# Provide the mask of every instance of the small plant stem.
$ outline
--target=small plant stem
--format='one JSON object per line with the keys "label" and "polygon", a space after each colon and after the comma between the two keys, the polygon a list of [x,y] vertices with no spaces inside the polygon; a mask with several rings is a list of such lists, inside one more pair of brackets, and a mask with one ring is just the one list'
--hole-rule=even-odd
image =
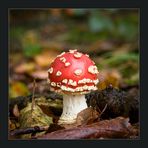
{"label": "small plant stem", "polygon": [[35,92],[36,82],[34,78],[33,85],[33,91],[32,100],[32,104],[31,113],[32,113],[35,105],[35,101],[34,96]]}

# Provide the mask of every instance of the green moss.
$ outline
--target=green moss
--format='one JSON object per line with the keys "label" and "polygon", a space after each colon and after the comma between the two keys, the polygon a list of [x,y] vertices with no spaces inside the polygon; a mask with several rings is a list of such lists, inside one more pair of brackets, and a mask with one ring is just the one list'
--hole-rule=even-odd
{"label": "green moss", "polygon": [[123,54],[116,56],[112,56],[111,58],[105,59],[104,64],[107,65],[112,66],[110,67],[120,66],[121,64],[125,64],[125,62],[129,61],[133,61],[137,63],[138,63],[139,57],[139,55],[134,53],[126,53],[128,54]]}
{"label": "green moss", "polygon": [[32,57],[40,53],[41,51],[41,45],[37,43],[31,44],[33,43],[26,43],[23,48],[24,54],[26,57]]}

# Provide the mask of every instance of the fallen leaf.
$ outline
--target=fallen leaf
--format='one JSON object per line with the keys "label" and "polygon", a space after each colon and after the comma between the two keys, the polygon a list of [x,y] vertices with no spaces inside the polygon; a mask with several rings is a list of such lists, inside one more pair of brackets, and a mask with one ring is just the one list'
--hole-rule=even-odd
{"label": "fallen leaf", "polygon": [[13,110],[13,114],[15,117],[19,117],[20,113],[18,107],[17,103],[16,105],[15,103]]}
{"label": "fallen leaf", "polygon": [[65,128],[66,129],[72,128],[85,125],[93,123],[95,120],[99,120],[99,113],[91,107],[89,107],[85,109],[78,113],[77,118],[75,123],[69,124],[61,124],[60,126]]}
{"label": "fallen leaf", "polygon": [[27,87],[24,83],[20,82],[14,82],[10,85],[10,89],[9,92],[10,98],[16,97],[19,96],[25,96],[29,94],[29,91]]}
{"label": "fallen leaf", "polygon": [[130,139],[130,137],[134,135],[137,136],[138,134],[138,132],[134,130],[133,130],[128,118],[118,117],[117,118],[109,120],[105,120],[88,125],[87,125],[80,127],[76,127],[68,129],[60,130],[46,134],[46,135],[37,138],[40,139],[88,139],[111,138],[126,138]]}
{"label": "fallen leaf", "polygon": [[22,63],[15,67],[14,70],[16,73],[21,73],[19,74],[28,73],[34,70],[35,68],[35,63],[31,62],[27,63]]}
{"label": "fallen leaf", "polygon": [[49,51],[42,52],[42,53],[34,57],[34,59],[37,65],[41,67],[48,67],[52,61],[56,58],[57,54],[57,52],[49,50]]}
{"label": "fallen leaf", "polygon": [[113,70],[105,70],[100,72],[99,77],[100,83],[98,83],[98,89],[101,90],[105,89],[106,88],[111,85],[113,85],[111,86],[115,88],[119,88],[119,87],[121,80],[121,76],[117,70],[111,69]]}
{"label": "fallen leaf", "polygon": [[10,120],[9,118],[8,122],[8,126],[9,130],[13,130],[19,127],[20,126],[19,123],[18,123],[14,120]]}
{"label": "fallen leaf", "polygon": [[28,104],[25,108],[20,111],[20,119],[19,117],[20,124],[20,128],[32,127],[37,126],[49,126],[52,122],[53,124],[52,119],[52,118],[43,113],[43,112],[39,106],[37,105],[34,106],[33,111],[32,110],[32,103],[28,103]]}
{"label": "fallen leaf", "polygon": [[[38,105],[34,105],[33,110],[32,107],[32,103],[28,103],[28,104],[25,108],[20,111],[19,124],[20,122],[20,128],[26,128],[38,126],[40,127],[45,126],[51,126],[49,125],[53,123],[52,119],[53,121],[52,117],[50,117],[43,113],[43,112],[39,106]],[[30,138],[31,136],[31,134],[25,134],[27,135],[22,135],[21,138],[26,139],[26,138]],[[41,135],[45,133],[46,132],[40,132],[42,133],[38,133],[38,135]]]}
{"label": "fallen leaf", "polygon": [[83,110],[79,113],[78,113],[76,121],[77,125],[84,125],[93,123],[96,119],[99,119],[99,113],[91,107],[89,107]]}

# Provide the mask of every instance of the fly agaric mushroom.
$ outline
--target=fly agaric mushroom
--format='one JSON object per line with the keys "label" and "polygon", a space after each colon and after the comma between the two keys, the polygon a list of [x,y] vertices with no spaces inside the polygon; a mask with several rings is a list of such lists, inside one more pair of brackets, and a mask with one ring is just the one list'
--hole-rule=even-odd
{"label": "fly agaric mushroom", "polygon": [[63,94],[63,112],[58,122],[58,124],[70,124],[75,122],[77,117],[77,114],[82,111],[82,110],[87,108],[86,100],[84,95],[88,93],[92,90],[96,90],[97,88],[96,86],[99,81],[98,78],[98,72],[97,67],[96,67],[94,62],[91,60],[87,54],[83,54],[79,52],[76,51],[78,50],[69,50],[69,52],[64,52],[57,56],[53,62],[52,62],[48,71],[48,82],[50,85],[50,90],[58,93]]}

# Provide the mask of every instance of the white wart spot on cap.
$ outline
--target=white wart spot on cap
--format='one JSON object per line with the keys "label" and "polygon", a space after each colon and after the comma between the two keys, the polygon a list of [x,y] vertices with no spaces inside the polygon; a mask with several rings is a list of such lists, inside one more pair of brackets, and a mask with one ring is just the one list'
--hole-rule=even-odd
{"label": "white wart spot on cap", "polygon": [[74,54],[75,59],[76,58],[80,58],[82,55],[82,54],[78,52]]}
{"label": "white wart spot on cap", "polygon": [[97,74],[98,72],[97,67],[92,65],[88,67],[88,72],[92,74]]}
{"label": "white wart spot on cap", "polygon": [[61,53],[61,54],[56,57],[60,57],[66,53],[64,52]]}
{"label": "white wart spot on cap", "polygon": [[87,90],[89,86],[85,85],[83,86],[83,90]]}
{"label": "white wart spot on cap", "polygon": [[70,53],[73,53],[77,51],[77,49],[73,50],[69,50]]}
{"label": "white wart spot on cap", "polygon": [[97,79],[95,80],[93,80],[93,82],[95,85],[99,83],[99,80]]}
{"label": "white wart spot on cap", "polygon": [[62,84],[61,88],[63,91],[74,92],[75,92],[75,89],[68,87],[67,87],[63,85]]}
{"label": "white wart spot on cap", "polygon": [[66,62],[66,58],[65,57],[61,57],[60,59],[64,64]]}
{"label": "white wart spot on cap", "polygon": [[57,84],[57,87],[61,87],[61,83],[59,81]]}
{"label": "white wart spot on cap", "polygon": [[68,85],[77,86],[77,82],[72,80],[73,79],[69,79],[68,84]]}
{"label": "white wart spot on cap", "polygon": [[55,82],[51,82],[51,86],[55,87],[56,85],[56,83]]}
{"label": "white wart spot on cap", "polygon": [[63,79],[62,81],[65,85],[66,83],[67,85],[68,81],[67,79]]}
{"label": "white wart spot on cap", "polygon": [[82,84],[91,83],[93,82],[93,80],[86,78],[80,80],[79,79],[78,84]]}
{"label": "white wart spot on cap", "polygon": [[87,55],[86,53],[85,56],[89,57],[88,53]]}
{"label": "white wart spot on cap", "polygon": [[51,68],[53,67],[49,68],[48,72],[51,74],[53,73],[53,68]]}
{"label": "white wart spot on cap", "polygon": [[82,70],[80,69],[76,69],[74,72],[74,74],[78,76],[82,74]]}
{"label": "white wart spot on cap", "polygon": [[58,71],[57,70],[56,76],[61,76],[62,74],[62,72]]}
{"label": "white wart spot on cap", "polygon": [[66,62],[65,65],[66,67],[72,65],[68,62]]}
{"label": "white wart spot on cap", "polygon": [[60,87],[62,91],[75,92],[79,92],[81,94],[85,93],[87,91],[93,90],[97,90],[97,87],[95,86],[88,86],[86,85],[74,88],[69,87],[62,85],[60,86],[62,87]]}

